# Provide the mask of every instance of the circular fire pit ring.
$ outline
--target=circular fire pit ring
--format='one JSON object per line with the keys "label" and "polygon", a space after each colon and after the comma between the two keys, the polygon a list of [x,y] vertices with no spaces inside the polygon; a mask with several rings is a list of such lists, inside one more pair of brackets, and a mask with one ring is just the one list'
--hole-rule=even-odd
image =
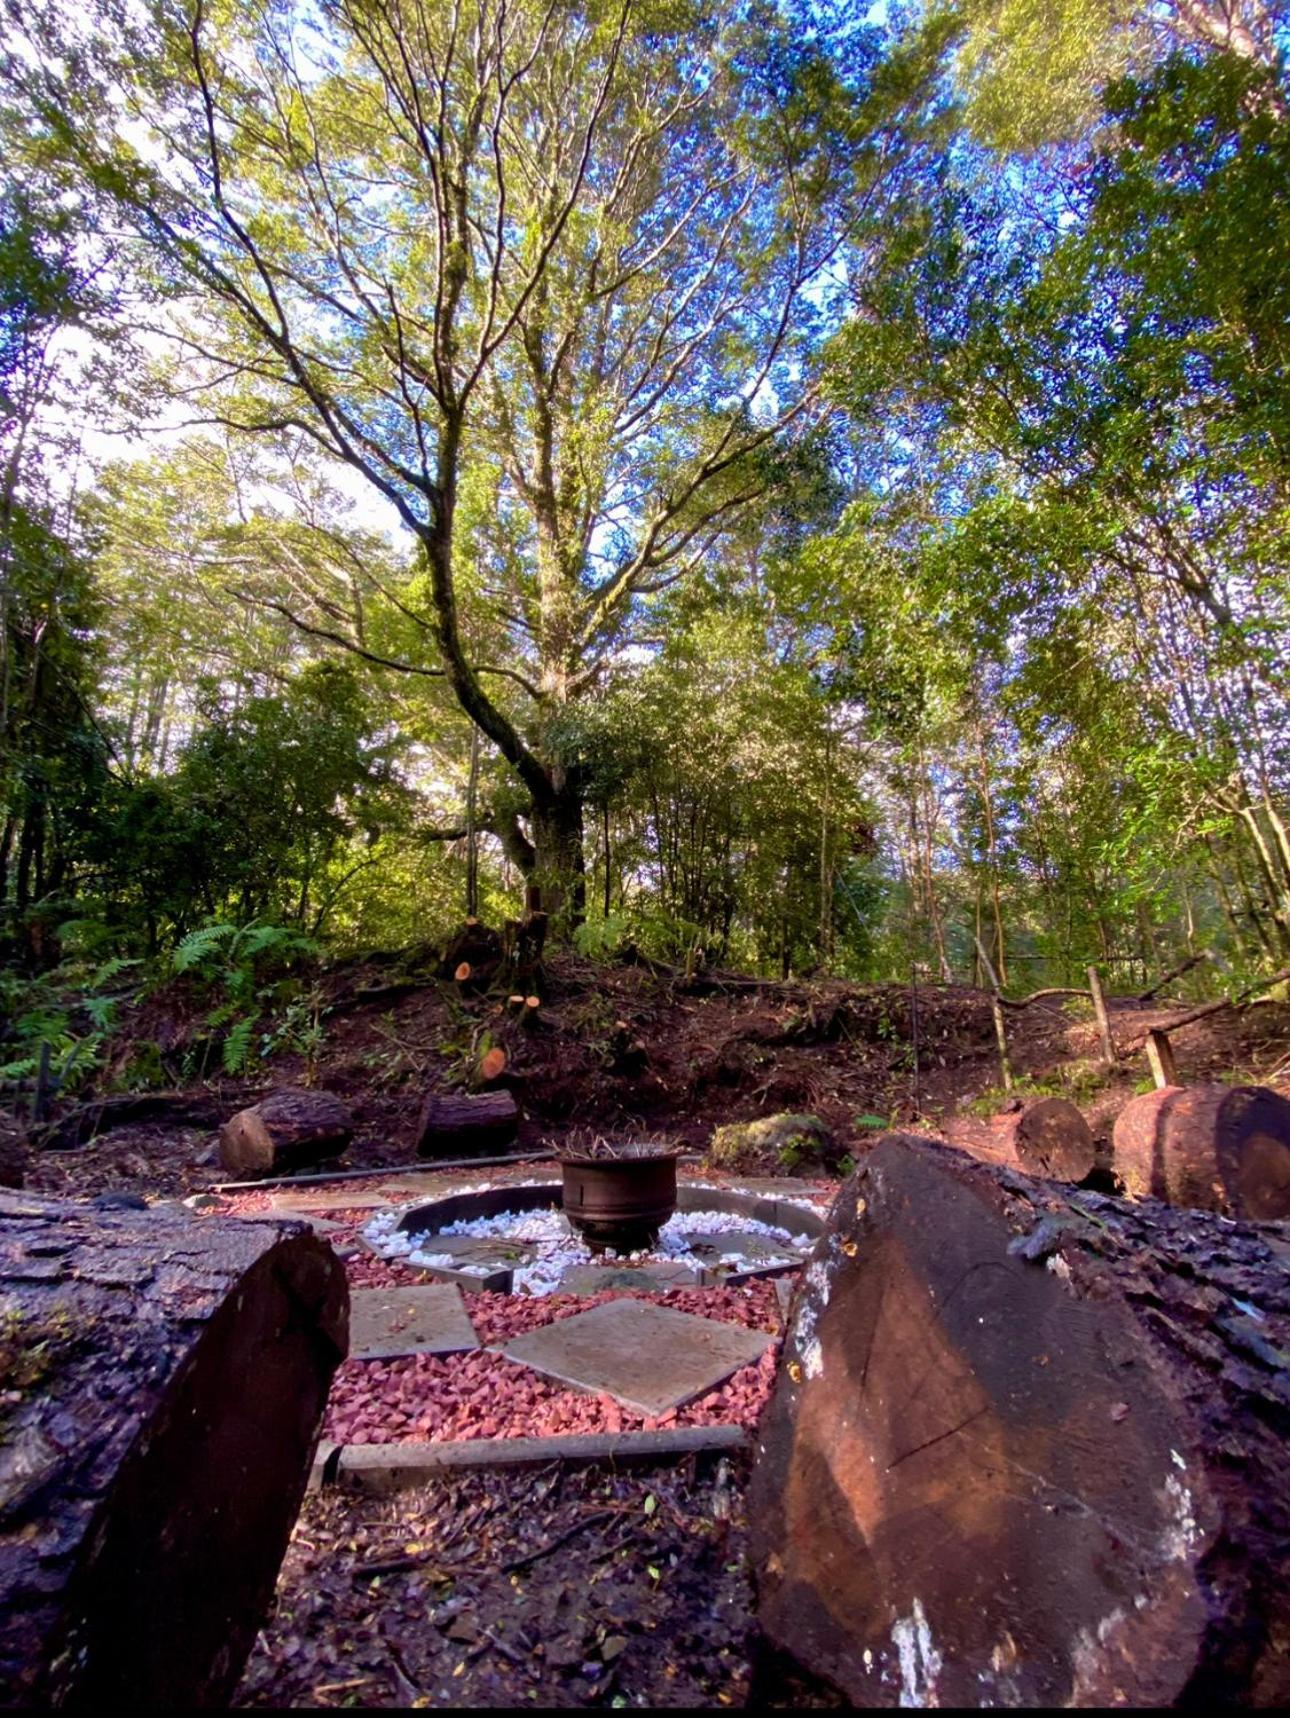
{"label": "circular fire pit ring", "polygon": [[[429,1238],[456,1224],[513,1213],[564,1210],[564,1185],[555,1181],[523,1185],[510,1184],[447,1196],[408,1208],[395,1226],[398,1232]],[[683,1181],[676,1188],[675,1211],[715,1211],[746,1218],[790,1233],[817,1237],[825,1228],[825,1217],[803,1203]]]}

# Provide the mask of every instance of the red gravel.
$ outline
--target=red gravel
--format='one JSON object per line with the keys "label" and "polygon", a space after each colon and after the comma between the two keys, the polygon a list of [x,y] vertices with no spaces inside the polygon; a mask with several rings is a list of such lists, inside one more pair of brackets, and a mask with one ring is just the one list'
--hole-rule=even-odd
{"label": "red gravel", "polygon": [[[628,1409],[606,1394],[593,1395],[562,1387],[489,1351],[450,1356],[423,1355],[384,1361],[349,1361],[337,1371],[323,1437],[345,1443],[435,1442],[471,1438],[500,1438],[646,1429],[662,1426],[732,1424],[754,1427],[771,1392],[778,1344],[709,1394],[659,1418]],[[623,1295],[613,1292],[591,1296],[524,1297],[482,1293],[469,1297],[469,1311],[482,1342],[497,1343]],[[778,1306],[773,1284],[765,1280],[742,1286],[674,1290],[648,1298],[679,1310],[773,1332],[779,1327]],[[367,1258],[350,1261],[351,1281],[370,1280],[372,1266],[386,1273],[384,1282],[425,1281],[416,1272]]]}

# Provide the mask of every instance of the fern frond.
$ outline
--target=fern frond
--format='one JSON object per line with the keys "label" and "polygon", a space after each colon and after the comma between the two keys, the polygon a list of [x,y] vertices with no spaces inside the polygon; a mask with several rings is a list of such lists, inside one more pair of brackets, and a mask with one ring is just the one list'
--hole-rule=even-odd
{"label": "fern frond", "polygon": [[224,1040],[222,1048],[222,1063],[225,1072],[231,1076],[245,1071],[251,1059],[251,1047],[256,1021],[251,1017],[246,1017],[235,1024]]}
{"label": "fern frond", "polygon": [[185,972],[200,964],[230,937],[237,934],[236,927],[224,922],[200,927],[185,937],[175,949],[172,956],[172,965],[176,972]]}

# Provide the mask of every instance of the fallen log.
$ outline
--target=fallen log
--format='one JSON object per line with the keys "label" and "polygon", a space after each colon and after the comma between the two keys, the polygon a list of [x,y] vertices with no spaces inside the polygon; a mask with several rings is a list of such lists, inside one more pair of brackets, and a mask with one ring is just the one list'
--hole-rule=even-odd
{"label": "fallen log", "polygon": [[514,1097],[508,1089],[471,1095],[431,1093],[426,1097],[419,1118],[416,1145],[417,1154],[426,1157],[438,1157],[454,1150],[483,1152],[494,1145],[514,1140],[518,1130],[519,1114]]}
{"label": "fallen log", "polygon": [[302,1223],[241,1223],[168,1212],[103,1211],[14,1194],[0,1196],[0,1415],[0,1705],[44,1708],[72,1706],[124,1710],[226,1706],[268,1605],[306,1482],[332,1374],[346,1352],[348,1297],[344,1268]]}
{"label": "fallen log", "polygon": [[1096,1152],[1092,1133],[1076,1105],[1060,1098],[1041,1098],[983,1121],[958,1116],[946,1122],[944,1132],[951,1144],[985,1162],[1013,1167],[1033,1176],[1070,1183],[1082,1182],[1094,1168]]}
{"label": "fallen log", "polygon": [[1268,991],[1290,981],[1290,967],[1286,967],[1262,979],[1233,996],[1201,1005],[1171,1019],[1159,1023],[1157,1028],[1145,1027],[1134,1032],[1119,1046],[1121,1054],[1139,1047],[1144,1041],[1148,1031],[1158,1028],[1171,1033],[1183,1027],[1229,1009],[1241,1009]]}
{"label": "fallen log", "polygon": [[32,1143],[40,1149],[59,1150],[76,1148],[98,1134],[119,1126],[137,1123],[153,1123],[171,1126],[216,1127],[222,1119],[223,1109],[217,1098],[209,1093],[159,1092],[112,1095],[83,1104],[52,1122],[31,1132]]}
{"label": "fallen log", "polygon": [[349,1111],[339,1099],[327,1092],[281,1087],[250,1108],[240,1112],[222,1126],[219,1136],[219,1161],[234,1176],[278,1175],[341,1155],[353,1138],[353,1123]]}
{"label": "fallen log", "polygon": [[1216,1083],[1184,1087],[1170,1084],[1133,1098],[1118,1115],[1113,1130],[1113,1168],[1130,1196],[1159,1198],[1173,1205],[1208,1210],[1252,1220],[1290,1219],[1290,1102],[1269,1087],[1236,1087]]}
{"label": "fallen log", "polygon": [[920,1139],[887,1135],[843,1188],[794,1299],[779,1380],[760,1429],[748,1504],[761,1624],[769,1639],[863,1706],[1280,1704],[1290,1698],[1290,1303],[1286,1287],[1287,1231],[1040,1184]]}

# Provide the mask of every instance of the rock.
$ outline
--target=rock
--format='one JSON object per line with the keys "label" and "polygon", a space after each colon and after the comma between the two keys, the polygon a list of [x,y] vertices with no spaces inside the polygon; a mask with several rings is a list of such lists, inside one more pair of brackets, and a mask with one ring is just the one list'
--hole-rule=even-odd
{"label": "rock", "polygon": [[786,1170],[791,1170],[808,1160],[824,1160],[833,1143],[830,1131],[820,1119],[810,1114],[784,1113],[743,1123],[728,1124],[715,1129],[709,1153],[710,1161],[715,1165],[731,1168],[757,1164],[772,1152]]}
{"label": "rock", "polygon": [[762,1421],[748,1504],[761,1624],[769,1639],[860,1705],[1280,1705],[1290,1698],[1290,1315],[1275,1232],[1149,1201],[1139,1205],[1033,1181],[918,1138],[886,1135],[842,1189],[795,1298],[775,1393]]}
{"label": "rock", "polygon": [[128,1210],[141,1211],[149,1209],[147,1200],[135,1192],[124,1190],[109,1190],[94,1196],[91,1203],[94,1208],[101,1210]]}
{"label": "rock", "polygon": [[1114,1167],[1131,1197],[1159,1197],[1174,1205],[1216,1211],[1229,1216],[1261,1220],[1290,1219],[1290,1102],[1271,1088],[1214,1083],[1187,1087],[1167,1086],[1131,1099],[1116,1119],[1113,1136]]}
{"label": "rock", "polygon": [[256,1105],[237,1114],[221,1128],[219,1138],[220,1162],[233,1176],[247,1179],[292,1172],[341,1155],[353,1137],[353,1122],[347,1107],[334,1095],[320,1091],[282,1087],[270,1093]]}

